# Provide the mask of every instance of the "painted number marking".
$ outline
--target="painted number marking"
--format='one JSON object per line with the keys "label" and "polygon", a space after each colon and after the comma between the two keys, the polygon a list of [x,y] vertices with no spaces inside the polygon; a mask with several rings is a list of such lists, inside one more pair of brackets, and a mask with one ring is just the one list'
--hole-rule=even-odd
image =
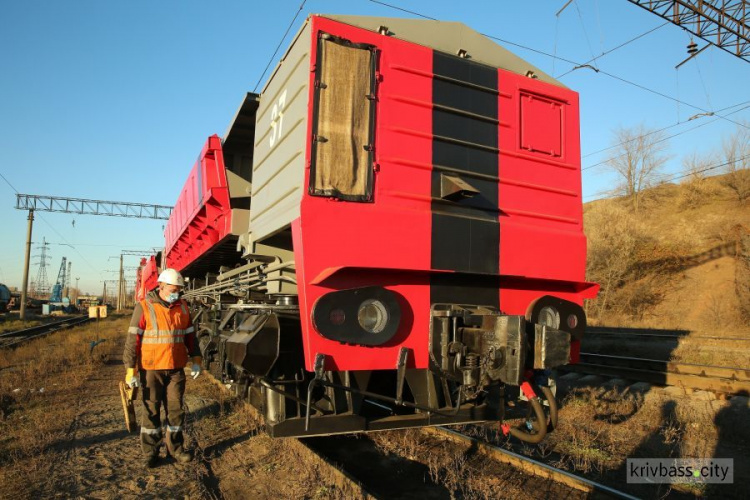
{"label": "painted number marking", "polygon": [[273,147],[276,142],[277,138],[280,140],[283,132],[283,119],[286,100],[287,92],[286,88],[281,94],[276,103],[274,103],[271,113],[271,124],[270,147]]}

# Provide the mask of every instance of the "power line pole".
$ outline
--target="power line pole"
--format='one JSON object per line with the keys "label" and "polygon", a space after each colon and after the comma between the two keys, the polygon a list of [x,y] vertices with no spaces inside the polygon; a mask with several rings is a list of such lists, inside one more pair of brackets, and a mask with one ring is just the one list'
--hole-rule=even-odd
{"label": "power line pole", "polygon": [[44,295],[49,295],[50,289],[47,274],[47,261],[52,258],[47,253],[49,243],[47,243],[45,237],[40,247],[42,252],[38,255],[39,259],[39,266],[36,279],[33,283],[33,295],[35,295],[39,298]]}
{"label": "power line pole", "polygon": [[[103,302],[110,298],[107,295],[107,290],[112,290],[116,288],[114,287],[119,287],[120,281],[119,279],[115,279],[111,280],[103,280]],[[123,286],[122,290],[125,292],[134,285],[134,282],[129,282],[125,280],[122,282]],[[118,301],[113,295],[112,299],[114,299],[116,305]],[[126,303],[123,299],[123,305]]]}
{"label": "power line pole", "polygon": [[123,307],[124,290],[122,289],[124,288],[123,284],[124,280],[123,259],[123,254],[120,254],[120,266],[119,275],[118,292],[117,307],[117,311],[121,311]]}
{"label": "power line pole", "polygon": [[[119,255],[120,262],[119,275],[118,280],[112,280],[113,282],[117,282],[117,296],[116,309],[119,311],[124,309],[126,301],[125,296],[127,292],[126,287],[126,282],[124,272],[127,269],[137,269],[137,267],[124,267],[124,256],[133,256],[142,257],[145,255],[150,255],[153,250],[122,250]],[[117,256],[112,256],[108,259],[117,258]]]}
{"label": "power line pole", "polygon": [[28,282],[29,266],[31,247],[31,241],[34,215],[34,211],[30,209],[28,213],[28,223],[25,256],[24,272],[23,276],[20,312],[20,320],[25,321]]}
{"label": "power line pole", "polygon": [[[173,207],[160,205],[97,200],[61,197],[56,197],[22,194],[17,194],[15,208],[21,210],[28,210],[27,248],[24,269],[24,281],[22,285],[22,301],[20,315],[21,320],[25,319],[25,306],[27,298],[27,294],[31,239],[34,216],[34,211],[39,211],[113,216],[129,218],[141,218],[169,220]],[[42,285],[46,285],[46,241],[42,248],[42,266],[39,271],[44,279]],[[103,292],[106,297],[106,284]],[[37,278],[37,287],[41,283]],[[150,251],[143,254],[149,255]]]}

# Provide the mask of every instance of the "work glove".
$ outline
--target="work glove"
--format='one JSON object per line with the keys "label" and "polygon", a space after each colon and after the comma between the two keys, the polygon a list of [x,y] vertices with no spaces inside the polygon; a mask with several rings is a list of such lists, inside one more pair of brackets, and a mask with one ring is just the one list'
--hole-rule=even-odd
{"label": "work glove", "polygon": [[192,361],[193,361],[191,368],[191,375],[194,380],[198,378],[202,371],[202,367],[201,364],[202,358],[199,356],[195,356]]}
{"label": "work glove", "polygon": [[138,378],[135,374],[135,368],[128,368],[126,372],[125,383],[132,389],[136,388],[140,386],[140,382]]}

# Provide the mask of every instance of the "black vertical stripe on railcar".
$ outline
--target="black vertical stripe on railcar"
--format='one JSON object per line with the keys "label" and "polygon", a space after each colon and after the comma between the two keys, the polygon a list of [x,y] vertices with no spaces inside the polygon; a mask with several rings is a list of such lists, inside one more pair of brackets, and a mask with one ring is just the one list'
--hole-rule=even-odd
{"label": "black vertical stripe on railcar", "polygon": [[[462,58],[433,51],[432,172],[432,213],[431,258],[432,269],[451,271],[447,273],[433,273],[430,285],[430,303],[457,303],[499,306],[499,243],[498,198],[499,153],[498,146],[498,69]],[[448,200],[441,198],[441,181],[443,176],[457,177],[469,185],[479,193],[461,200]]]}

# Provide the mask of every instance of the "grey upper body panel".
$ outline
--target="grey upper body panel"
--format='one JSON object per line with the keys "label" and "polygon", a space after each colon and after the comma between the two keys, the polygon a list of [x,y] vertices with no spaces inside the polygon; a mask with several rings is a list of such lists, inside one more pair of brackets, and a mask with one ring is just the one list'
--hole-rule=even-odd
{"label": "grey upper body panel", "polygon": [[456,56],[459,50],[465,50],[471,60],[519,74],[524,75],[531,71],[535,77],[541,81],[565,88],[566,86],[538,68],[494,42],[480,33],[459,22],[364,16],[319,14],[323,17],[371,31],[377,32],[380,26],[388,27],[389,35],[401,39]]}

